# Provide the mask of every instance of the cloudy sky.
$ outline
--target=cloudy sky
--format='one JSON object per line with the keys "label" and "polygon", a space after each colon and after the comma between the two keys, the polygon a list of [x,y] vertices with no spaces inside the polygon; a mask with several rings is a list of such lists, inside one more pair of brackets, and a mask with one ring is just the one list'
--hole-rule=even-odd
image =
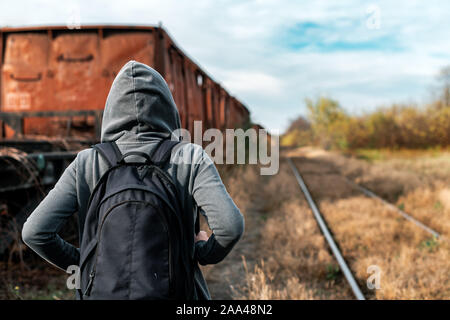
{"label": "cloudy sky", "polygon": [[15,0],[0,2],[0,26],[64,24],[79,20],[83,24],[158,24],[160,20],[181,48],[229,91],[248,106],[254,120],[271,129],[285,130],[289,120],[300,114],[306,114],[304,98],[328,95],[338,100],[348,112],[360,113],[395,102],[414,102],[419,104],[428,100],[439,68],[450,64],[450,1],[408,1],[350,1],[214,0],[160,0],[115,1],[110,0],[64,1],[50,0],[34,1]]}

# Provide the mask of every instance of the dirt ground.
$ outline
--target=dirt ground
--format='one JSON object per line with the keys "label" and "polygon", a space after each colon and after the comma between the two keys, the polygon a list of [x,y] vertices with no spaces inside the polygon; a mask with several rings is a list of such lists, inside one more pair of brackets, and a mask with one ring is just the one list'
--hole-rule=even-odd
{"label": "dirt ground", "polygon": [[[209,288],[212,299],[231,299],[235,298],[246,279],[246,270],[244,264],[244,260],[248,267],[253,268],[259,256],[259,244],[261,240],[261,229],[264,222],[261,218],[263,214],[261,205],[262,195],[255,189],[253,170],[250,168],[241,168],[237,167],[230,170],[224,167],[219,169],[223,181],[234,201],[244,215],[245,221],[245,228],[243,236],[230,253],[223,261],[218,264],[201,267]],[[211,233],[204,219],[202,218],[201,229]]]}
{"label": "dirt ground", "polygon": [[233,299],[240,287],[246,280],[246,271],[244,265],[244,260],[248,268],[253,269],[258,259],[259,255],[258,243],[260,243],[262,220],[258,218],[261,216],[261,209],[257,201],[252,201],[250,206],[246,211],[245,219],[246,221],[246,226],[244,234],[241,239],[236,245],[228,256],[220,263],[214,266],[209,266],[201,267],[210,291],[213,300]]}

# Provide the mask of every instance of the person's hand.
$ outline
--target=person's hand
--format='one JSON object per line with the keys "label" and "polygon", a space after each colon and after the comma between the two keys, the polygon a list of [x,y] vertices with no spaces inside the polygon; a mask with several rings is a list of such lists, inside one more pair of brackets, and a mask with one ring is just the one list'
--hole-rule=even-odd
{"label": "person's hand", "polygon": [[206,232],[204,231],[198,231],[200,232],[196,235],[195,236],[195,242],[202,241],[207,241],[209,237],[208,236]]}

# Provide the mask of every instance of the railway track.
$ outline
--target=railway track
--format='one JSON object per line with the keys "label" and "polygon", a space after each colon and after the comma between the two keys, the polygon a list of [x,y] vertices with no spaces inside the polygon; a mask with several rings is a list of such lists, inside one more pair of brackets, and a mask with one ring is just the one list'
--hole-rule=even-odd
{"label": "railway track", "polygon": [[[321,231],[324,236],[346,279],[356,299],[361,300],[365,300],[365,297],[355,277],[344,258],[339,246],[330,230],[324,217],[318,208],[308,187],[299,170],[290,157],[288,157],[287,161],[294,174],[294,175],[315,218]],[[391,210],[401,215],[405,219],[426,232],[432,235],[435,239],[444,238],[440,233],[426,225],[402,210],[380,197],[370,190],[350,180],[346,177],[338,174],[347,184],[364,194],[366,196],[378,201]]]}
{"label": "railway track", "polygon": [[288,162],[312,211],[317,222],[321,230],[329,245],[331,250],[337,261],[347,281],[351,288],[353,293],[358,300],[365,300],[365,297],[360,288],[356,280],[346,262],[339,248],[322,215],[314,201],[300,173],[290,158],[288,158]]}
{"label": "railway track", "polygon": [[366,195],[377,200],[381,202],[395,212],[399,213],[403,217],[407,220],[413,223],[420,228],[434,236],[437,239],[441,237],[441,234],[433,229],[427,226],[404,211],[395,206],[374,193],[370,190],[358,184],[343,176],[343,177],[347,183],[359,190]]}

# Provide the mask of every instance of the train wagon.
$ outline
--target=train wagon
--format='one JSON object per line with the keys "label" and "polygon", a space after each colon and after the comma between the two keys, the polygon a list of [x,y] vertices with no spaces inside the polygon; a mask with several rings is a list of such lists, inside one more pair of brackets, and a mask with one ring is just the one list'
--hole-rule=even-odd
{"label": "train wagon", "polygon": [[0,28],[0,53],[1,69],[0,92],[0,138],[8,139],[26,136],[71,137],[98,139],[102,112],[106,98],[113,80],[120,69],[127,61],[134,60],[144,63],[156,69],[166,80],[172,92],[179,111],[183,127],[193,131],[193,120],[203,120],[203,130],[211,127],[223,129],[239,127],[248,122],[249,114],[247,108],[217,83],[178,47],[163,28],[150,26],[83,26],[79,29],[71,29],[56,26],[52,27]]}

